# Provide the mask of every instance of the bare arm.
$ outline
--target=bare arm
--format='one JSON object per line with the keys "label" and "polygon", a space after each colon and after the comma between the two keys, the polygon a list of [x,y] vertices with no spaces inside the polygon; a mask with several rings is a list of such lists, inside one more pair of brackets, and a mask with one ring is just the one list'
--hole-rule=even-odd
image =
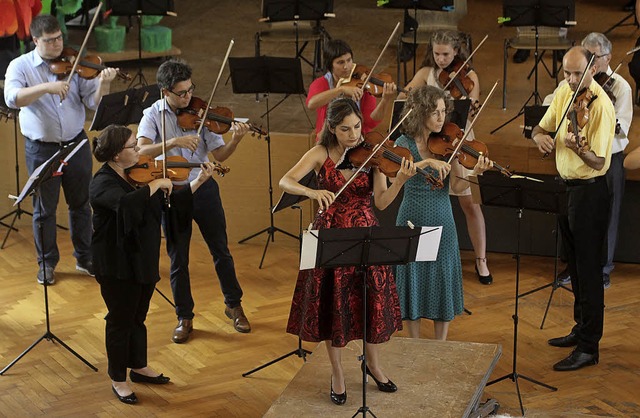
{"label": "bare arm", "polygon": [[402,187],[410,177],[416,174],[416,169],[415,164],[411,161],[403,158],[401,164],[401,168],[398,172],[396,177],[389,187],[387,184],[387,177],[376,169],[374,173],[374,201],[375,205],[379,210],[383,210],[389,206],[397,196]]}
{"label": "bare arm", "polygon": [[334,99],[343,95],[357,101],[363,96],[363,90],[357,87],[345,86],[341,86],[336,88],[330,89],[316,94],[309,99],[307,104],[308,110],[315,110],[325,105],[326,105]]}
{"label": "bare arm", "polygon": [[537,124],[532,131],[532,138],[541,153],[550,153],[554,151],[555,146],[553,138],[548,134],[550,133],[543,129]]}
{"label": "bare arm", "polygon": [[634,170],[640,168],[640,147],[638,147],[633,150],[625,157],[624,162],[624,168],[628,170]]}
{"label": "bare arm", "polygon": [[46,94],[51,94],[58,95],[61,99],[61,100],[65,98],[68,92],[69,84],[64,81],[59,81],[55,82],[48,82],[29,87],[24,87],[19,90],[16,97],[16,105],[19,107],[24,107],[29,105],[41,97]]}
{"label": "bare arm", "polygon": [[335,199],[334,193],[326,190],[315,190],[300,184],[299,181],[308,173],[313,170],[318,172],[326,156],[326,149],[322,146],[316,145],[304,154],[302,158],[280,179],[279,184],[280,188],[287,193],[301,196],[305,196],[311,199],[318,201],[321,210],[326,209]]}
{"label": "bare arm", "polygon": [[[430,67],[421,67],[416,73],[410,82],[406,85],[405,90],[409,91],[410,89],[426,85],[429,74],[433,69]],[[401,92],[398,96],[398,100],[406,99],[406,94]]]}

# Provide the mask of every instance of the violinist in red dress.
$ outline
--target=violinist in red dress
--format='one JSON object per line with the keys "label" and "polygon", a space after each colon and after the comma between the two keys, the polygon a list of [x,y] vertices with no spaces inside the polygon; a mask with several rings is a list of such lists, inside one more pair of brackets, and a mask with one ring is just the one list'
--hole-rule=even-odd
{"label": "violinist in red dress", "polygon": [[[378,210],[387,207],[397,195],[403,184],[416,173],[415,166],[409,160],[401,159],[396,179],[391,186],[387,187],[387,179],[376,167],[357,173],[350,169],[338,169],[348,149],[362,142],[361,134],[364,119],[355,102],[348,98],[339,98],[329,103],[324,126],[319,143],[308,151],[280,180],[280,187],[287,193],[309,197],[317,202],[321,210],[313,224],[313,229],[362,227],[378,225],[372,206],[372,195]],[[334,404],[341,405],[347,401],[346,381],[359,382],[359,377],[344,375],[341,360],[342,348],[350,341],[363,338],[362,307],[362,275],[356,273],[355,266],[329,269],[319,268],[300,271],[298,277],[293,297],[287,332],[297,335],[304,341],[325,342],[332,368],[330,399]],[[368,374],[372,376],[380,391],[394,392],[398,389],[382,369],[379,357],[378,344],[388,341],[393,333],[402,328],[397,294],[391,268],[387,266],[370,266],[367,276],[368,283],[367,298],[367,344]],[[298,183],[311,169],[317,173],[319,186],[316,191]],[[353,180],[336,199],[336,194],[349,179]]]}

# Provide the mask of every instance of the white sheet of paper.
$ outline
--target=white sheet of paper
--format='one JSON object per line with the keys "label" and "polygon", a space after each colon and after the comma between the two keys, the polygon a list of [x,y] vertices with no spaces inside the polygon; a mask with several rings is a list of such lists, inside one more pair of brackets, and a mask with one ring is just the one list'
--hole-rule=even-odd
{"label": "white sheet of paper", "polygon": [[318,230],[304,230],[302,238],[302,248],[300,262],[300,270],[304,270],[314,268],[316,263],[317,252],[318,244]]}
{"label": "white sheet of paper", "polygon": [[[437,258],[440,240],[442,233],[442,226],[434,227],[428,227],[422,226],[421,230],[424,235],[421,235],[418,245],[418,248],[415,261],[435,261]],[[431,232],[424,233],[429,230]]]}

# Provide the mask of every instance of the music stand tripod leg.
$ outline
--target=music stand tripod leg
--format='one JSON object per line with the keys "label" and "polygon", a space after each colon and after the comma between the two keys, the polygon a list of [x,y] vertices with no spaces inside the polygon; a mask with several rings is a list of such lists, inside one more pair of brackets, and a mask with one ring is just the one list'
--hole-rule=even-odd
{"label": "music stand tripod leg", "polygon": [[[48,283],[46,275],[46,270],[45,268],[43,277],[45,312],[46,332],[33,343],[7,366],[0,371],[0,375],[2,375],[7,371],[29,352],[32,349],[44,339],[56,341],[72,354],[97,373],[98,369],[90,363],[79,354],[71,348],[59,338],[51,332],[50,325],[48,294]],[[41,240],[44,241],[44,228],[43,221],[40,219],[38,226]],[[41,212],[43,210],[41,200],[39,198]],[[43,256],[43,266],[44,264],[44,254]]]}

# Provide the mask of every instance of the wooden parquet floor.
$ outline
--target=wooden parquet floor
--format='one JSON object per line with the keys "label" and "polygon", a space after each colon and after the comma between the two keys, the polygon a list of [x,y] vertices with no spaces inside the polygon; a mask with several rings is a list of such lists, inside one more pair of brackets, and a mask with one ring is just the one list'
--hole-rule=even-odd
{"label": "wooden parquet floor", "polygon": [[[195,330],[188,344],[176,345],[169,340],[176,320],[172,308],[160,295],[154,295],[148,317],[149,365],[173,378],[170,385],[156,387],[133,384],[141,402],[130,407],[117,401],[110,390],[104,346],[104,316],[106,311],[95,280],[76,273],[68,233],[60,232],[58,237],[63,258],[57,269],[57,283],[49,289],[51,331],[100,370],[94,372],[58,344],[44,340],[0,378],[0,416],[13,417],[41,416],[88,417],[134,416],[157,417],[261,417],[301,367],[302,360],[294,356],[245,378],[240,374],[296,348],[297,340],[284,332],[297,270],[297,247],[295,241],[279,236],[269,249],[263,270],[257,268],[263,247],[263,239],[231,247],[245,294],[243,304],[253,327],[251,334],[236,333],[223,312],[223,301],[207,250],[199,239],[193,239],[191,268],[196,306]],[[544,330],[539,329],[550,288],[520,299],[517,373],[559,388],[555,393],[520,378],[519,384],[527,416],[544,417],[596,416],[617,417],[640,416],[638,389],[640,382],[640,334],[637,329],[640,265],[618,265],[612,277],[612,286],[606,293],[605,333],[601,346],[601,364],[571,373],[553,372],[550,365],[568,354],[569,350],[548,347],[546,339],[566,333],[571,327],[572,295],[562,289],[556,290]],[[0,294],[0,367],[5,366],[45,332],[43,290],[35,281],[36,270],[29,217],[20,221],[20,232],[11,234],[6,248],[0,252],[0,275],[3,285]],[[460,316],[451,325],[450,340],[503,344],[503,355],[491,378],[497,378],[512,371],[515,262],[509,254],[490,254],[490,261],[495,280],[493,286],[481,286],[475,278],[470,253],[463,255],[465,281],[465,305],[473,314]],[[544,285],[552,275],[553,259],[523,256],[521,264],[521,292]],[[520,416],[515,384],[509,379],[485,389],[485,396],[498,399],[502,412]],[[170,296],[168,277],[168,257],[163,253],[159,290]],[[351,408],[341,409],[332,405],[327,398],[327,417],[354,413]]]}

